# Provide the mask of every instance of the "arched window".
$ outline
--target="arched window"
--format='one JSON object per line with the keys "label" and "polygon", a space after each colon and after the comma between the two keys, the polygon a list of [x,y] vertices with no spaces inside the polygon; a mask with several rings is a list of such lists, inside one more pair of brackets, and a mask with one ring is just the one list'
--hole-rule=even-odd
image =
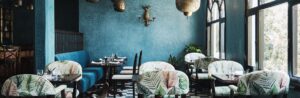
{"label": "arched window", "polygon": [[225,59],[225,21],[226,23],[225,16],[225,0],[208,0],[207,5],[207,44],[207,55],[213,57],[218,58]]}

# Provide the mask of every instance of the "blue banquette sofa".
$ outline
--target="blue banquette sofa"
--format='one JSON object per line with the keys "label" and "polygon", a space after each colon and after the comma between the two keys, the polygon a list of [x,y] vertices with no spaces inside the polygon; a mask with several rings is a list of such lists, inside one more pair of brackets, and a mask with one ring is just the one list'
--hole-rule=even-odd
{"label": "blue banquette sofa", "polygon": [[86,51],[82,50],[83,51],[77,51],[64,53],[56,54],[55,56],[55,60],[57,61],[70,60],[78,62],[82,67],[82,71],[83,71],[82,76],[82,80],[80,82],[79,88],[78,86],[80,92],[85,92],[94,85],[95,85],[97,81],[101,80],[103,77],[104,72],[102,67],[89,67],[90,61],[91,61],[89,55]]}

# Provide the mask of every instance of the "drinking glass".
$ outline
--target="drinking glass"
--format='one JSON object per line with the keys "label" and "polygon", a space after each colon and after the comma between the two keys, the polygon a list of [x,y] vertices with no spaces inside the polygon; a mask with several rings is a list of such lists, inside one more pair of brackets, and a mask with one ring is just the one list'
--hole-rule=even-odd
{"label": "drinking glass", "polygon": [[37,75],[42,76],[44,73],[45,72],[41,69],[38,69],[37,71]]}

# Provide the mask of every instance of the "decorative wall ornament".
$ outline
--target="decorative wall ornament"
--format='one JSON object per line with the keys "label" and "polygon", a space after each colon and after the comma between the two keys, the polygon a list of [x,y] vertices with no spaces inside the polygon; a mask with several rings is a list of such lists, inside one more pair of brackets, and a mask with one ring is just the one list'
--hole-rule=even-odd
{"label": "decorative wall ornament", "polygon": [[87,0],[88,2],[95,3],[99,2],[101,0]]}
{"label": "decorative wall ornament", "polygon": [[197,11],[200,7],[201,1],[199,0],[176,0],[176,6],[179,11],[183,12],[185,16],[191,16],[193,12]]}
{"label": "decorative wall ornament", "polygon": [[150,22],[153,22],[155,19],[155,17],[152,17],[151,19],[150,13],[149,9],[150,11],[150,5],[146,5],[142,7],[144,10],[144,12],[141,18],[140,16],[139,19],[143,21],[145,26],[146,26],[146,27],[150,25]]}
{"label": "decorative wall ornament", "polygon": [[125,0],[112,0],[114,8],[114,10],[120,12],[124,12],[125,10]]}

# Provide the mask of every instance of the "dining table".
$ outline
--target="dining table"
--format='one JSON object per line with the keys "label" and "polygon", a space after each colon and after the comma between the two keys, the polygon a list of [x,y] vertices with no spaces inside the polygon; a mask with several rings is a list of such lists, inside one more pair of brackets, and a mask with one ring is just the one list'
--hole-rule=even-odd
{"label": "dining table", "polygon": [[[112,76],[117,73],[116,72],[117,68],[122,67],[126,64],[127,58],[128,57],[119,57],[115,56],[107,57],[106,56],[103,58],[99,58],[99,61],[92,61],[90,65],[90,66],[95,67],[102,67],[104,69],[104,73],[105,85],[112,85],[109,83],[112,83]],[[112,93],[116,93],[110,89],[107,91],[112,94]]]}
{"label": "dining table", "polygon": [[230,85],[236,85],[238,83],[239,79],[241,76],[242,75],[232,74],[212,74],[212,75],[216,80],[217,81],[223,84]]}

